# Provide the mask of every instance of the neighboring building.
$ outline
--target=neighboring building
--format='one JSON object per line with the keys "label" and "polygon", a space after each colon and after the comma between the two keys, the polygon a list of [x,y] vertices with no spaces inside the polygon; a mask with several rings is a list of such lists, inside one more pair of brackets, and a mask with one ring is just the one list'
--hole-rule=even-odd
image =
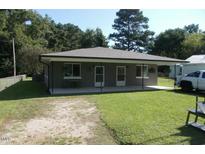
{"label": "neighboring building", "polygon": [[173,65],[170,65],[170,69],[169,76],[170,78],[174,79],[178,76],[181,76],[182,74],[182,69],[183,65],[181,64],[177,64]]}
{"label": "neighboring building", "polygon": [[176,76],[177,80],[178,80],[185,75],[198,70],[204,70],[205,68],[205,55],[194,55],[190,57],[185,60],[186,61],[190,62],[189,63],[185,63],[181,64],[180,63],[175,65],[171,65],[170,68],[170,72],[169,77],[171,78],[175,78]]}
{"label": "neighboring building", "polygon": [[[107,91],[111,91],[116,91],[120,89],[129,90],[134,90],[140,87],[142,89],[149,85],[157,85],[157,81],[158,71],[157,72],[158,65],[172,65],[178,63],[184,63],[185,61],[177,59],[170,58],[157,56],[146,54],[130,51],[125,51],[108,48],[96,47],[98,48],[91,48],[60,52],[49,53],[40,55],[40,60],[44,65],[45,78],[45,82],[51,94],[70,93],[97,92],[101,92],[107,88]],[[106,87],[110,87],[110,90]]]}

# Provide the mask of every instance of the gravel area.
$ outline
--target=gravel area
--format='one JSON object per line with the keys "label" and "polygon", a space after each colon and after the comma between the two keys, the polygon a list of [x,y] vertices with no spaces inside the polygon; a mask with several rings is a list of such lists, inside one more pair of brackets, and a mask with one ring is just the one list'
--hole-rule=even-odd
{"label": "gravel area", "polygon": [[[25,121],[19,121],[15,120],[11,121],[6,125],[4,133],[0,134],[1,139],[0,144],[115,144],[112,138],[109,134],[107,130],[103,125],[100,119],[99,114],[94,103],[89,103],[86,99],[82,98],[72,98],[70,99],[56,99],[48,103],[50,107],[45,111],[45,115],[41,117],[36,117],[32,119]],[[106,139],[100,140],[101,136],[107,136]]]}

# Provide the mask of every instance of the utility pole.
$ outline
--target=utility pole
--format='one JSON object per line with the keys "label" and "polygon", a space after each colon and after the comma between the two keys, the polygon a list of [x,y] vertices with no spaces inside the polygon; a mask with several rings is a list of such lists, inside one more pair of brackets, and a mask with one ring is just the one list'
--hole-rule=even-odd
{"label": "utility pole", "polygon": [[14,76],[16,76],[16,60],[15,49],[15,45],[14,38],[12,38],[13,52],[13,58],[14,72]]}

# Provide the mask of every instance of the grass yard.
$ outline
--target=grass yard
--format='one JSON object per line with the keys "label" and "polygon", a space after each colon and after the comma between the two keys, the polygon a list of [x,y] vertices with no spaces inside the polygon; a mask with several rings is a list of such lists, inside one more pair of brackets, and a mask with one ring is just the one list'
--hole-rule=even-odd
{"label": "grass yard", "polygon": [[173,87],[174,85],[174,80],[167,78],[163,77],[159,77],[158,80],[158,85],[160,86],[164,86]]}
{"label": "grass yard", "polygon": [[[76,98],[83,98],[95,103],[101,115],[101,118],[118,144],[205,144],[205,133],[191,127],[185,127],[185,122],[187,114],[187,108],[195,108],[195,97],[191,95],[172,91],[145,91],[142,92],[114,93],[106,94],[79,96],[73,96]],[[59,98],[69,99],[71,96],[51,96],[46,93],[45,87],[39,83],[33,82],[30,79],[16,84],[8,88],[2,92],[0,92],[0,128],[3,129],[5,124],[11,120],[27,120],[44,114],[44,110],[49,107],[47,102],[51,100],[53,101]],[[159,78],[159,85],[164,86],[173,86],[173,81],[165,78]],[[52,143],[62,142],[63,138],[57,138],[57,141],[52,141]]]}
{"label": "grass yard", "polygon": [[42,98],[48,96],[46,92],[45,87],[38,83],[34,82],[32,82],[30,78],[26,80],[18,83],[0,92],[0,130],[2,130],[5,123],[6,123],[10,120],[16,120],[14,119],[21,120],[25,120],[43,114],[44,109],[47,108],[46,102],[47,100]]}
{"label": "grass yard", "polygon": [[[100,110],[102,119],[106,124],[119,144],[205,144],[205,134],[199,130],[191,127],[185,127],[185,122],[187,114],[187,108],[195,108],[195,97],[187,94],[183,94],[179,92],[169,91],[149,91],[145,92],[141,92],[119,93],[95,95],[90,98],[95,101],[99,110]],[[174,81],[163,78],[159,78],[159,85],[168,86],[172,86]]]}
{"label": "grass yard", "polygon": [[102,122],[96,108],[94,103],[89,102],[85,96],[52,96],[47,93],[44,84],[32,81],[30,77],[29,79],[20,82],[0,92],[0,144],[115,144],[115,141],[110,134],[108,130]]}

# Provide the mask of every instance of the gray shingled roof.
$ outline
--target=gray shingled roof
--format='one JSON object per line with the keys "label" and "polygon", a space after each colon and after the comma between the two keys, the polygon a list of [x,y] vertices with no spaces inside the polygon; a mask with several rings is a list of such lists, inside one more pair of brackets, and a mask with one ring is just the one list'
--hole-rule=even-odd
{"label": "gray shingled roof", "polygon": [[69,51],[57,52],[45,54],[41,54],[42,57],[60,57],[79,58],[91,58],[116,59],[136,60],[140,60],[157,61],[165,61],[174,62],[178,62],[182,63],[187,61],[165,57],[158,56],[147,54],[137,52],[120,50],[108,48],[98,47],[95,48],[91,48],[79,49]]}

